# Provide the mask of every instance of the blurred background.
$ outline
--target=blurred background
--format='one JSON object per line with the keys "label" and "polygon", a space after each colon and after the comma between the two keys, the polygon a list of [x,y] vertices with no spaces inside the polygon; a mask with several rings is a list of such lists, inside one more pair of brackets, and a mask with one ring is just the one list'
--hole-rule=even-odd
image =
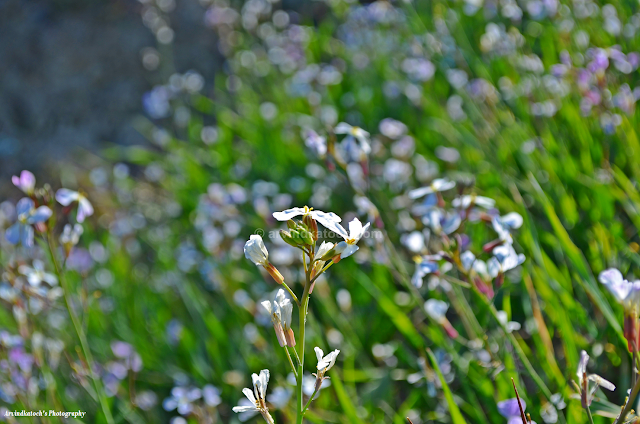
{"label": "blurred background", "polygon": [[[83,151],[97,151],[104,146],[140,144],[147,142],[132,125],[134,118],[143,113],[142,96],[155,84],[161,83],[158,69],[143,64],[144,48],[155,44],[155,37],[145,26],[141,18],[142,3],[132,0],[68,0],[34,1],[7,0],[0,3],[0,82],[0,176],[10,176],[24,168],[39,169],[52,165],[61,160],[80,157]],[[205,8],[195,0],[179,2],[171,17],[178,35],[174,41],[173,65],[178,72],[196,69],[211,82],[216,68],[221,66],[212,32],[207,30],[203,18]]]}

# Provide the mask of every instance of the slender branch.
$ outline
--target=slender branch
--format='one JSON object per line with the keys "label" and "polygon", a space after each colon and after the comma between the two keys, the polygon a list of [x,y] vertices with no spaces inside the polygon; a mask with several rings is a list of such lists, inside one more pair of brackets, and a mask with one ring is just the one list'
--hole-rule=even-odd
{"label": "slender branch", "polygon": [[590,424],[594,424],[594,423],[593,419],[592,414],[589,407],[587,406],[586,410],[588,418],[589,418],[589,422]]}
{"label": "slender branch", "polygon": [[302,362],[301,363],[300,358],[297,351],[294,346],[294,348],[291,349],[294,351],[294,354],[296,358],[298,364],[299,366]]}
{"label": "slender branch", "polygon": [[304,408],[302,412],[305,413],[309,407],[314,398],[318,392],[319,391],[319,387],[318,389],[314,390],[313,394],[312,394]]}
{"label": "slender branch", "polygon": [[[292,369],[294,374],[296,377],[297,379],[298,374],[296,368],[293,363],[292,359],[287,346],[285,345],[284,347],[287,357]],[[295,349],[294,350],[295,352]]]}
{"label": "slender branch", "polygon": [[290,287],[285,283],[287,282],[283,282],[282,284],[286,289],[288,291],[292,298],[298,306],[299,307],[300,307],[300,303],[297,297]]}

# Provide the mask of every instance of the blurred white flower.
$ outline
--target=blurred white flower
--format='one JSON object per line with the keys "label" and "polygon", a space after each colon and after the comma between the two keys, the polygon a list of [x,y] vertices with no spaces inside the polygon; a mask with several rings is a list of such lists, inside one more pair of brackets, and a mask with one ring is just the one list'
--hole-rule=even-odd
{"label": "blurred white flower", "polygon": [[77,221],[80,223],[84,222],[85,218],[94,214],[94,210],[92,205],[84,195],[78,192],[63,188],[57,191],[55,196],[57,201],[64,206],[68,206],[74,202],[78,202]]}
{"label": "blurred white flower", "polygon": [[411,199],[415,199],[420,198],[428,194],[441,192],[446,191],[453,188],[456,184],[455,182],[445,178],[440,178],[433,180],[429,186],[424,187],[410,191],[408,195]]}

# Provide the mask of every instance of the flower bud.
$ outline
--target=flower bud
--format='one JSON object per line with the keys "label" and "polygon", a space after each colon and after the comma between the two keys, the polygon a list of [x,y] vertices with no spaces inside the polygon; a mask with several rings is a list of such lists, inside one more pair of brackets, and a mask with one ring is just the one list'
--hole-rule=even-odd
{"label": "flower bud", "polygon": [[[318,228],[316,220],[310,215],[305,215],[303,218],[303,222],[309,230],[311,234],[313,241],[314,242],[318,240]],[[310,243],[308,244],[312,244],[314,243]]]}
{"label": "flower bud", "polygon": [[300,233],[297,229],[291,229],[290,232],[290,234],[296,245],[300,245],[305,244],[305,243]]}
{"label": "flower bud", "polygon": [[296,223],[294,220],[291,219],[286,222],[289,229],[295,229],[297,224]]}
{"label": "flower bud", "polygon": [[280,230],[280,235],[283,240],[284,241],[288,244],[294,247],[298,247],[298,244],[292,236],[290,232],[284,230]]}
{"label": "flower bud", "polygon": [[278,284],[282,284],[284,282],[284,278],[280,272],[270,263],[266,264],[268,265],[264,265],[264,267],[267,271],[273,278]]}
{"label": "flower bud", "polygon": [[287,346],[294,347],[296,346],[296,342],[295,337],[293,330],[294,329],[289,328],[288,329],[284,331],[285,338]]}
{"label": "flower bud", "polygon": [[245,242],[244,251],[246,258],[252,261],[256,265],[261,265],[266,267],[268,264],[268,252],[266,248],[260,235],[252,235],[249,241]]}
{"label": "flower bud", "polygon": [[305,244],[309,245],[313,245],[315,242],[311,231],[310,231],[306,228],[304,228],[300,230],[300,235]]}

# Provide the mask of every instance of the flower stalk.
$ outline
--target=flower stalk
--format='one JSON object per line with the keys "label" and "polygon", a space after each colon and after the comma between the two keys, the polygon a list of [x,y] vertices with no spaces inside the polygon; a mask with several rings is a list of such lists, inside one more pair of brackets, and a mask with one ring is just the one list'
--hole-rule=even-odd
{"label": "flower stalk", "polygon": [[60,283],[65,301],[65,305],[72,321],[76,334],[80,341],[82,351],[88,366],[90,375],[102,410],[108,424],[114,424],[114,420],[110,410],[102,383],[95,371],[94,361],[85,332],[78,316],[73,308],[68,287],[64,273],[59,264],[56,258],[53,238],[49,230],[46,236],[46,242],[48,247],[48,251],[57,277]]}

